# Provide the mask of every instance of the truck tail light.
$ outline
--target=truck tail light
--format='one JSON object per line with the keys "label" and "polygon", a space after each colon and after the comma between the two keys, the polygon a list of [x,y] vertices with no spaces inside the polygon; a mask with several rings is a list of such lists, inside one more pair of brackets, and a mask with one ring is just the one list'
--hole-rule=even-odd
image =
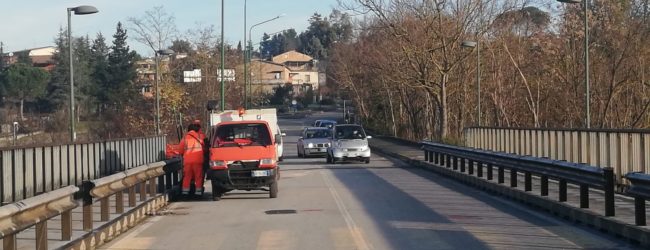
{"label": "truck tail light", "polygon": [[228,167],[225,161],[218,160],[216,161],[210,161],[210,168],[214,170],[220,170],[227,169]]}
{"label": "truck tail light", "polygon": [[275,168],[277,165],[275,160],[270,158],[260,159],[260,163],[259,167],[262,168]]}

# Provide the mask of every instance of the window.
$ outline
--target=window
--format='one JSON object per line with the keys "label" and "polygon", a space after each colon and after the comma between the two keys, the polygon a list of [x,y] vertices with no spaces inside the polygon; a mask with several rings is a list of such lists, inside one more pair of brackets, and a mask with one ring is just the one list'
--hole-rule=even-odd
{"label": "window", "polygon": [[308,129],[310,130],[306,130],[303,136],[303,138],[307,139],[314,138],[327,138],[331,137],[331,133],[330,130],[326,129]]}
{"label": "window", "polygon": [[336,129],[336,139],[362,139],[366,138],[365,132],[363,131],[362,127],[358,126],[337,126]]}
{"label": "window", "polygon": [[274,78],[275,80],[276,78],[276,80],[281,78],[281,73],[275,73]]}
{"label": "window", "polygon": [[217,127],[211,142],[212,147],[247,146],[265,146],[271,144],[271,138],[267,127],[263,124],[228,124]]}
{"label": "window", "polygon": [[307,83],[311,82],[310,75],[305,75],[305,82]]}

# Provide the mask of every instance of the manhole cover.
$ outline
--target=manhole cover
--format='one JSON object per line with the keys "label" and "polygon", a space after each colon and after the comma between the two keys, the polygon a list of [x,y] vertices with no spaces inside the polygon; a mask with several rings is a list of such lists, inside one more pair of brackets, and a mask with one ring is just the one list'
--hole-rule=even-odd
{"label": "manhole cover", "polygon": [[269,210],[265,211],[265,213],[270,215],[279,214],[296,214],[297,212],[296,210],[290,209],[286,209],[282,210]]}

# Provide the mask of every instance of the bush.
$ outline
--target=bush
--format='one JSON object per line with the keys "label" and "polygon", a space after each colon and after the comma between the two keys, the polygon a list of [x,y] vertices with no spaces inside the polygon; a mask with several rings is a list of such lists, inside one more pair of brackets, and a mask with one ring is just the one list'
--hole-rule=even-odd
{"label": "bush", "polygon": [[320,104],[323,105],[335,105],[335,101],[332,99],[326,98],[328,99],[324,99],[320,101]]}

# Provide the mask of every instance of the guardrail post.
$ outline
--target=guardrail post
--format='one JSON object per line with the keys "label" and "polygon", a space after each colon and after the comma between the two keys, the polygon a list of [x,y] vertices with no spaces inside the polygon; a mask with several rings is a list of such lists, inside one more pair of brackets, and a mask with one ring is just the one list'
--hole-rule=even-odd
{"label": "guardrail post", "polygon": [[446,161],[445,160],[447,156],[446,154],[441,154],[440,160],[440,164],[441,166],[445,166],[446,165]]}
{"label": "guardrail post", "polygon": [[493,180],[493,165],[490,163],[488,163],[487,166],[487,179],[489,180]]}
{"label": "guardrail post", "polygon": [[165,179],[166,175],[162,175],[158,177],[158,193],[164,193],[165,191]]}
{"label": "guardrail post", "polygon": [[580,186],[580,208],[589,208],[589,189],[588,185],[582,184]]}
{"label": "guardrail post", "polygon": [[445,168],[449,168],[451,164],[451,155],[447,154],[445,156],[445,164],[443,165]]}
{"label": "guardrail post", "polygon": [[16,239],[16,234],[12,234],[10,235],[4,236],[2,240],[3,240],[3,250],[14,250],[17,248]]}
{"label": "guardrail post", "polygon": [[146,187],[145,182],[142,182],[137,185],[139,185],[140,201],[145,201],[146,199]]}
{"label": "guardrail post", "polygon": [[465,171],[465,166],[466,168],[465,162],[466,164],[466,160],[465,158],[461,158],[460,167],[460,172],[464,173]]}
{"label": "guardrail post", "polygon": [[604,189],[605,193],[605,216],[615,216],[615,201],[614,197],[615,191],[615,182],[614,169],[610,167],[605,167],[607,168],[603,168],[603,173],[605,180],[605,185]]}
{"label": "guardrail post", "polygon": [[636,197],[634,198],[635,208],[635,224],[638,226],[646,226],[646,210],[645,201],[646,200],[641,197]]}
{"label": "guardrail post", "polygon": [[72,231],[72,221],[71,210],[70,210],[63,212],[61,215],[61,240],[64,241],[68,241],[71,239]]}
{"label": "guardrail post", "polygon": [[483,176],[483,163],[481,162],[476,162],[477,164],[477,176],[480,178],[484,177]]}
{"label": "guardrail post", "polygon": [[93,183],[89,181],[84,181],[82,184],[82,194],[83,206],[82,210],[83,222],[83,230],[88,232],[93,230],[93,199],[90,194],[90,190],[94,187]]}
{"label": "guardrail post", "polygon": [[434,161],[434,152],[430,151],[428,153],[429,157],[428,160],[429,158],[428,162],[431,163]]}
{"label": "guardrail post", "polygon": [[503,184],[505,182],[504,179],[504,167],[502,166],[498,166],[498,182],[499,184]]}
{"label": "guardrail post", "polygon": [[515,169],[510,169],[510,187],[516,187],[518,186],[517,179],[517,170]]}
{"label": "guardrail post", "polygon": [[543,196],[548,196],[548,176],[544,175],[542,177],[541,175],[541,180],[540,195]]}
{"label": "guardrail post", "polygon": [[474,173],[474,162],[473,160],[469,160],[468,163],[468,173],[469,175],[473,175]]}
{"label": "guardrail post", "polygon": [[560,180],[559,181],[559,202],[566,202],[567,200],[567,181],[563,179],[562,179]]}
{"label": "guardrail post", "polygon": [[136,193],[135,186],[132,186],[128,188],[128,199],[129,207],[135,207],[136,205]]}
{"label": "guardrail post", "polygon": [[525,191],[527,192],[532,191],[532,174],[530,172],[526,171],[525,174]]}
{"label": "guardrail post", "polygon": [[172,171],[172,178],[173,184],[174,186],[179,185],[180,182],[179,177],[179,173],[178,171],[174,171],[173,173]]}
{"label": "guardrail post", "polygon": [[100,220],[103,221],[108,221],[109,219],[109,198],[107,197],[100,199]]}
{"label": "guardrail post", "polygon": [[424,160],[425,162],[429,162],[429,152],[426,150],[424,150]]}
{"label": "guardrail post", "polygon": [[157,188],[156,182],[157,178],[152,178],[148,180],[149,188],[149,193],[150,197],[154,197],[155,196],[157,192],[156,191],[156,186]]}
{"label": "guardrail post", "polygon": [[120,214],[124,212],[124,205],[123,190],[119,191],[115,194],[116,209],[115,209],[117,214]]}
{"label": "guardrail post", "polygon": [[437,165],[439,164],[439,155],[441,155],[437,152],[434,152],[434,164]]}
{"label": "guardrail post", "polygon": [[454,155],[454,159],[453,170],[458,170],[459,164],[459,157],[455,156]]}
{"label": "guardrail post", "polygon": [[36,224],[35,228],[36,240],[36,248],[34,249],[41,250],[47,250],[48,248],[47,226],[47,220],[44,220]]}

